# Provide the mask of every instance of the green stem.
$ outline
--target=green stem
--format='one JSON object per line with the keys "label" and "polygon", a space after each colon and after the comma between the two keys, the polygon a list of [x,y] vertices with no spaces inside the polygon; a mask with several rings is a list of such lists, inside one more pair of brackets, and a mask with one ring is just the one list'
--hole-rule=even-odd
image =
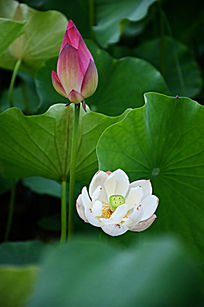
{"label": "green stem", "polygon": [[66,241],[67,223],[67,218],[66,201],[67,183],[66,181],[62,181],[61,198],[61,232],[60,243],[64,243]]}
{"label": "green stem", "polygon": [[17,73],[19,69],[21,62],[21,60],[18,60],[15,65],[12,76],[9,88],[8,96],[10,108],[11,107],[15,106],[13,104],[13,89]]}
{"label": "green stem", "polygon": [[24,104],[24,114],[31,114],[30,107],[29,108],[29,103],[26,91],[25,81],[23,79],[21,82],[21,90],[23,98]]}
{"label": "green stem", "polygon": [[70,171],[69,190],[69,210],[68,229],[68,238],[72,237],[74,225],[74,212],[75,204],[74,200],[75,182],[75,173],[76,155],[78,139],[79,118],[80,112],[80,105],[75,104],[75,108],[73,124],[72,144],[71,147],[71,156]]}
{"label": "green stem", "polygon": [[[6,229],[5,236],[5,241],[8,241],[9,236],[11,228],[13,217],[14,204],[15,200],[16,183],[15,178],[12,183],[10,200],[9,207],[8,217]],[[19,69],[21,62],[21,60],[18,60],[15,65],[10,83],[8,95],[9,103],[10,107],[13,107],[13,89],[17,73]]]}
{"label": "green stem", "polygon": [[93,27],[95,24],[95,13],[94,0],[89,0],[89,20],[90,32],[90,36],[93,41],[95,40],[95,36],[94,34]]}
{"label": "green stem", "polygon": [[16,184],[15,180],[13,180],[11,189],[11,193],[9,207],[8,217],[7,221],[7,225],[5,235],[5,241],[8,241],[9,236],[11,228],[13,216],[13,212],[14,206],[15,196]]}

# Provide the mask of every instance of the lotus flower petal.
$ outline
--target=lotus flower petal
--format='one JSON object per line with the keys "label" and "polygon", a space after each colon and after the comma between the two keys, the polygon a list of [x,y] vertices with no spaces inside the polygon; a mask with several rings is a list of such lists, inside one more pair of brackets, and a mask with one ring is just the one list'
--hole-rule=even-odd
{"label": "lotus flower petal", "polygon": [[90,60],[89,65],[87,69],[86,73],[84,77],[81,89],[82,95],[86,98],[92,95],[95,91],[97,87],[98,81],[98,75],[95,64],[94,63],[92,60]]}
{"label": "lotus flower petal", "polygon": [[109,219],[101,219],[101,221],[105,224],[117,224],[121,222],[123,218],[127,213],[128,211],[128,206],[126,204],[122,204],[124,205],[119,206],[111,216]]}
{"label": "lotus flower petal", "polygon": [[82,201],[85,209],[86,208],[92,208],[92,204],[88,194],[87,189],[86,187],[83,187],[82,192]]}
{"label": "lotus flower petal", "polygon": [[118,236],[123,234],[129,230],[127,226],[125,225],[121,225],[118,224],[114,225],[105,225],[101,227],[103,231],[107,234],[111,236]]}
{"label": "lotus flower petal", "polygon": [[74,90],[71,90],[71,91],[68,96],[68,98],[71,102],[75,103],[79,103],[83,100],[83,96],[78,92]]}
{"label": "lotus flower petal", "polygon": [[61,82],[61,83],[67,94],[69,94],[71,90],[74,90],[80,93],[81,92],[81,88],[83,77],[83,75],[80,68],[78,57],[78,52],[75,48],[68,44],[66,44],[63,48],[58,59],[57,68],[57,74]]}
{"label": "lotus flower petal", "polygon": [[89,188],[89,194],[92,199],[93,197],[93,195],[98,186],[102,188],[100,189],[104,188],[104,181],[108,178],[108,174],[102,171],[98,171],[94,176],[91,181]]}
{"label": "lotus flower petal", "polygon": [[81,37],[79,40],[78,54],[79,52],[79,59],[81,70],[83,74],[84,76],[88,68],[90,61],[90,60],[94,62],[93,58],[85,43]]}
{"label": "lotus flower petal", "polygon": [[61,52],[66,44],[70,44],[71,46],[68,34],[68,32],[66,29],[64,36],[63,41],[61,46],[59,56]]}
{"label": "lotus flower petal", "polygon": [[69,20],[69,22],[67,28],[68,37],[68,41],[70,45],[77,49],[79,49],[79,43],[80,39],[82,39],[81,35],[75,25],[72,20]]}
{"label": "lotus flower petal", "polygon": [[142,188],[144,193],[143,196],[143,200],[147,195],[151,195],[152,193],[152,186],[150,180],[138,180],[133,182],[129,185],[132,187],[140,187]]}
{"label": "lotus flower petal", "polygon": [[65,97],[67,97],[66,93],[61,83],[57,74],[53,71],[52,72],[52,82],[53,86],[57,92],[61,95]]}
{"label": "lotus flower petal", "polygon": [[148,219],[144,221],[142,221],[137,224],[133,226],[131,226],[129,227],[128,225],[129,230],[137,232],[143,231],[150,227],[155,220],[156,219],[156,215],[155,214],[153,215]]}
{"label": "lotus flower petal", "polygon": [[94,202],[94,204],[92,210],[94,216],[100,216],[103,208],[103,204],[99,201],[98,201]]}
{"label": "lotus flower petal", "polygon": [[144,193],[142,188],[138,186],[135,188],[130,188],[130,189],[127,196],[126,201],[127,204],[129,209],[130,209],[136,206],[139,206],[139,204],[143,196],[143,192]]}
{"label": "lotus flower petal", "polygon": [[81,193],[77,199],[76,204],[77,212],[81,219],[82,219],[86,222],[88,222],[87,218],[86,220],[84,205],[83,207],[82,200],[82,195]]}
{"label": "lotus flower petal", "polygon": [[138,205],[140,206],[134,208],[130,211],[128,223],[128,228],[129,226],[129,225],[133,225],[138,224],[135,222],[140,222],[141,219],[143,214],[143,209],[141,205]]}
{"label": "lotus flower petal", "polygon": [[129,181],[128,177],[125,172],[120,169],[118,169],[110,174],[104,183],[105,188],[108,196],[109,197],[116,194],[121,195],[125,197],[129,188]]}
{"label": "lotus flower petal", "polygon": [[100,227],[100,224],[98,218],[93,215],[92,210],[91,208],[85,208],[85,214],[87,219],[90,224],[96,227]]}
{"label": "lotus flower petal", "polygon": [[141,206],[142,206],[144,211],[141,221],[145,220],[151,217],[156,210],[158,205],[159,199],[154,195],[150,195],[148,196],[142,201]]}

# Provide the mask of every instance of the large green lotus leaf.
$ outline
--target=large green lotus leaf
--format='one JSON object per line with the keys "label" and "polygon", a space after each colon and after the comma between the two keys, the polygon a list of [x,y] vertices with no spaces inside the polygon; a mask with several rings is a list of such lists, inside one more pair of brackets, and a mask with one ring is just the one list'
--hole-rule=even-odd
{"label": "large green lotus leaf", "polygon": [[[116,115],[120,114],[129,107],[137,107],[143,105],[143,94],[148,91],[154,91],[169,94],[167,87],[160,73],[150,64],[143,60],[131,57],[125,58],[118,60],[114,59],[107,53],[99,48],[91,42],[87,42],[88,47],[93,55],[99,75],[99,83],[95,94],[86,100],[87,104],[95,111],[110,115]],[[58,94],[54,89],[51,80],[51,72],[56,69],[57,58],[51,60],[44,64],[37,74],[36,80],[37,90],[42,102],[43,111],[45,111],[51,104],[64,101],[65,103],[66,99]]]}
{"label": "large green lotus leaf", "polygon": [[50,195],[56,197],[61,197],[61,184],[53,180],[41,177],[31,177],[23,179],[23,184],[34,192],[40,194]]}
{"label": "large green lotus leaf", "polygon": [[[18,108],[12,108],[0,114],[0,146],[1,150],[0,155],[0,168],[7,176],[20,178],[32,176],[40,176],[45,177],[59,181],[67,179],[70,165],[71,140],[74,104],[67,107],[63,104],[58,104],[53,106],[45,113],[41,115],[25,116]],[[110,125],[124,118],[129,111],[118,117],[111,117],[91,112],[85,113],[81,107],[80,131],[78,139],[78,143],[76,165],[76,178],[81,182],[89,180],[97,169],[96,145],[99,138],[103,131]]]}
{"label": "large green lotus leaf", "polygon": [[197,303],[196,280],[193,271],[187,260],[185,253],[177,241],[167,237],[150,240],[145,240],[143,244],[124,249],[117,249],[108,244],[84,237],[79,240],[71,241],[59,248],[47,252],[42,265],[42,269],[39,273],[34,291],[29,299],[28,307],[63,307],[67,306],[78,307],[88,306],[93,307],[116,306],[120,307],[129,306],[141,306],[145,307],[166,306],[192,306],[192,298]]}
{"label": "large green lotus leaf", "polygon": [[43,243],[38,241],[28,241],[26,242],[7,242],[0,244],[0,266],[21,266],[38,264],[41,255],[43,250],[48,246]]}
{"label": "large green lotus leaf", "polygon": [[31,292],[33,288],[34,283],[35,283],[38,272],[38,268],[33,266],[23,267],[7,266],[9,267],[0,267],[0,306],[5,307],[22,307],[26,303],[27,299]]}
{"label": "large green lotus leaf", "polygon": [[[152,64],[158,69],[159,69],[161,73],[163,69],[163,75],[172,94],[174,95],[195,97],[200,91],[202,86],[202,79],[201,72],[198,65],[190,52],[186,46],[179,42],[169,37],[164,37],[164,40],[157,39],[150,41],[144,43],[135,49],[135,54],[140,57],[148,61]],[[160,54],[161,50],[161,44],[163,44],[164,58],[163,62],[163,66],[161,66],[161,58]]]}
{"label": "large green lotus leaf", "polygon": [[[45,195],[49,195],[54,197],[61,198],[61,185],[60,183],[53,180],[36,176],[38,177],[31,177],[25,178],[22,180],[23,184],[27,187],[32,191],[39,194]],[[75,190],[76,197],[80,192],[82,187],[80,183],[78,182],[77,181],[75,188],[76,192]],[[69,192],[69,183],[67,186],[67,196]],[[0,178],[1,180],[1,176]],[[1,193],[1,189],[0,191]]]}
{"label": "large green lotus leaf", "polygon": [[13,41],[23,33],[23,28],[24,24],[22,22],[18,22],[4,18],[0,18],[0,57],[3,53]]}
{"label": "large green lotus leaf", "polygon": [[96,0],[96,25],[94,28],[95,35],[98,42],[101,46],[106,47],[110,44],[116,43],[119,40],[120,36],[129,22],[134,20],[134,22],[139,21],[145,17],[147,13],[149,8],[156,0],[133,0],[135,1],[129,0],[124,1],[122,0]]}
{"label": "large green lotus leaf", "polygon": [[144,178],[152,181],[154,194],[159,197],[160,203],[157,212],[158,218],[152,227],[150,231],[162,233],[166,231],[176,233],[182,237],[191,250],[200,252],[203,245],[203,236],[204,226],[203,219],[204,209],[202,205],[204,197],[204,174],[203,170],[204,164],[204,144],[203,135],[204,131],[203,120],[203,107],[194,101],[187,98],[174,98],[155,93],[145,94],[146,105],[142,107],[131,111],[124,120],[108,129],[104,132],[99,141],[97,147],[97,153],[99,161],[99,168],[106,170],[114,170],[120,168],[126,171],[132,181]]}
{"label": "large green lotus leaf", "polygon": [[18,59],[22,59],[20,69],[29,73],[34,74],[45,60],[58,55],[60,47],[66,27],[67,21],[64,15],[56,11],[41,12],[30,8],[30,7],[24,4],[19,4],[18,2],[10,0],[0,0],[0,17],[12,19],[15,21],[25,21],[24,29],[24,33],[11,44],[0,60],[0,67],[12,70]]}

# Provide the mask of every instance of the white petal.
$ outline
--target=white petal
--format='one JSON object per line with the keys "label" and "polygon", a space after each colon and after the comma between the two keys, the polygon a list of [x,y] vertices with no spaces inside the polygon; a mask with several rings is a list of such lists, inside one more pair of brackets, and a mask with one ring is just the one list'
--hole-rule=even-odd
{"label": "white petal", "polygon": [[106,192],[104,186],[98,186],[92,195],[92,202],[93,202],[97,200],[99,200],[103,202],[108,202],[108,200]]}
{"label": "white petal", "polygon": [[108,198],[112,195],[121,195],[125,197],[129,188],[129,181],[128,177],[125,172],[120,169],[118,169],[109,175],[107,179],[105,180],[104,184],[107,194]]}
{"label": "white petal", "polygon": [[126,200],[127,206],[128,204],[128,209],[130,209],[134,207],[139,205],[140,201],[142,200],[143,194],[143,189],[138,186],[134,188],[130,188],[130,189],[127,196]]}
{"label": "white petal", "polygon": [[83,187],[82,192],[82,201],[84,208],[91,208],[92,206],[92,204],[88,194],[87,189],[86,187]]}
{"label": "white petal", "polygon": [[93,195],[93,194],[96,189],[98,186],[102,186],[103,188],[103,184],[107,177],[108,177],[108,173],[107,175],[106,173],[102,171],[98,171],[93,177],[89,186],[89,194],[92,199]]}
{"label": "white petal", "polygon": [[156,218],[156,215],[155,214],[153,215],[148,219],[144,221],[140,222],[136,224],[131,227],[127,227],[129,228],[129,230],[138,232],[143,231],[150,227]]}
{"label": "white petal", "polygon": [[141,203],[142,207],[144,212],[143,213],[143,217],[142,215],[141,221],[145,220],[151,217],[154,213],[157,208],[159,200],[155,195],[150,195],[146,197]]}
{"label": "white petal", "polygon": [[95,201],[92,209],[92,212],[94,216],[101,216],[104,205],[99,201],[97,201],[99,200]]}
{"label": "white petal", "polygon": [[88,222],[85,216],[85,211],[82,201],[82,194],[80,194],[77,199],[76,204],[76,206],[77,212],[81,219],[82,219],[86,222]]}
{"label": "white petal", "polygon": [[143,200],[147,195],[151,195],[152,193],[152,186],[150,180],[139,180],[132,182],[130,185],[130,187],[136,187],[138,186],[142,188],[143,190]]}
{"label": "white petal", "polygon": [[122,204],[124,205],[120,205],[114,212],[109,219],[104,219],[106,218],[101,219],[101,222],[105,224],[116,224],[120,223],[125,215],[127,214],[128,210],[127,204]]}
{"label": "white petal", "polygon": [[91,208],[87,208],[86,206],[85,211],[85,215],[89,223],[94,226],[99,227],[100,227],[100,224],[98,219],[93,215],[92,210]]}
{"label": "white petal", "polygon": [[115,224],[117,225],[106,225],[102,227],[102,230],[107,234],[113,236],[118,236],[123,234],[128,231],[128,227],[125,225],[119,225]]}
{"label": "white petal", "polygon": [[130,211],[128,222],[128,226],[140,222],[143,215],[143,209],[141,205],[138,205],[140,206],[134,208],[133,210],[132,208],[132,212]]}

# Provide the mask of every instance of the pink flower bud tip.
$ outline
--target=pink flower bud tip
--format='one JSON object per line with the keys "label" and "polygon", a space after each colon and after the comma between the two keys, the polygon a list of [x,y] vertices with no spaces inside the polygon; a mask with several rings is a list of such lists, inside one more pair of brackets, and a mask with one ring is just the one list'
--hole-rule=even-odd
{"label": "pink flower bud tip", "polygon": [[[88,97],[92,95],[95,91],[97,87],[98,81],[98,75],[96,67],[93,58],[86,45],[82,37],[74,24],[72,20],[70,20],[67,27],[61,47],[58,59],[57,66],[57,74],[52,70],[52,82],[55,89],[59,94],[69,99],[69,101],[78,104]],[[85,108],[85,101],[82,106]]]}

